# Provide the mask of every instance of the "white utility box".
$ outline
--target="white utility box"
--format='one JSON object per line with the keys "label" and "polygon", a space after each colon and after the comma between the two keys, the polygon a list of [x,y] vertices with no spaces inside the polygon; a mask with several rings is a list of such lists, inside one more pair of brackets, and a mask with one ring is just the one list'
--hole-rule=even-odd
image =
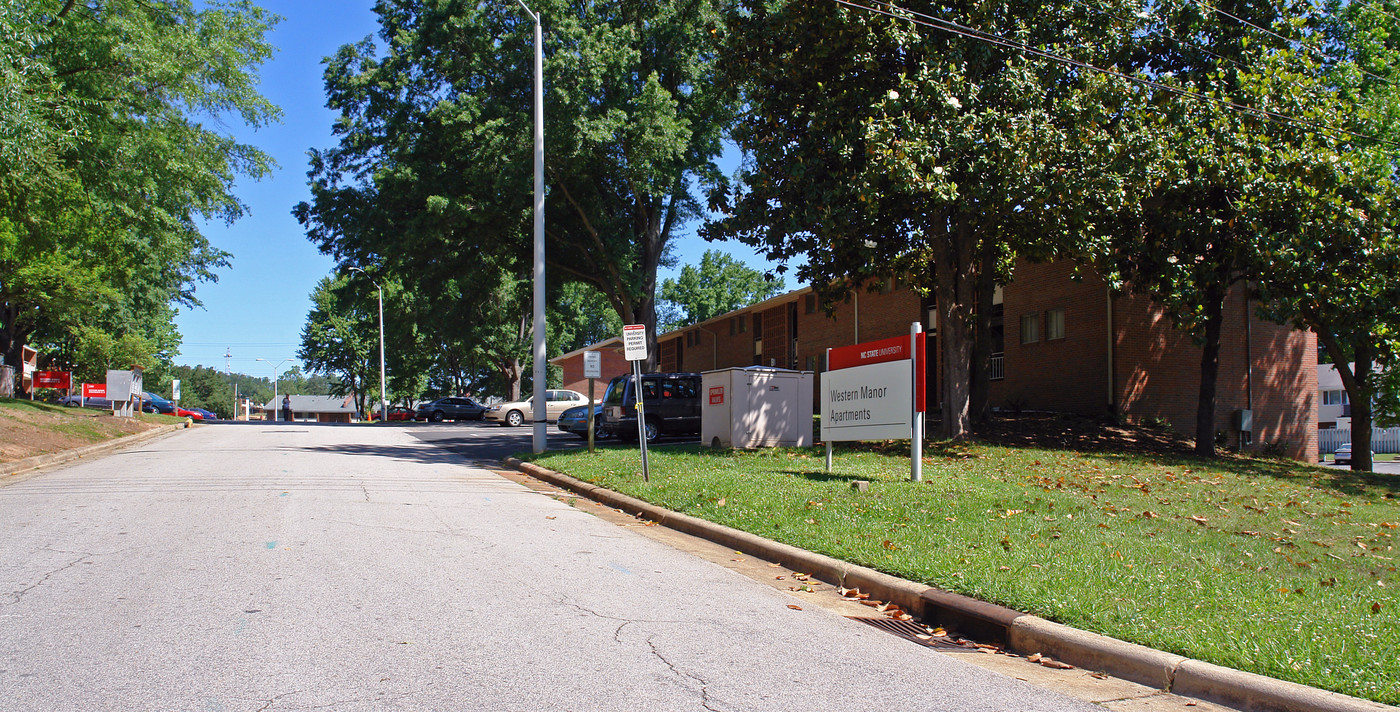
{"label": "white utility box", "polygon": [[702,399],[701,442],[716,447],[748,448],[782,446],[809,446],[813,444],[813,372],[755,366],[708,371],[702,373]]}

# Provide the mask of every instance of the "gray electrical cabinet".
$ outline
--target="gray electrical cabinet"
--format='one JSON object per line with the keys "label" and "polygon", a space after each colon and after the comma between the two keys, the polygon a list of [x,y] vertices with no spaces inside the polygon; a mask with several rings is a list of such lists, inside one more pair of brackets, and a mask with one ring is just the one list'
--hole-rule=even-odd
{"label": "gray electrical cabinet", "polygon": [[701,400],[702,407],[701,442],[716,447],[752,448],[781,446],[804,447],[813,444],[813,372],[754,366],[745,368],[732,368],[703,372]]}

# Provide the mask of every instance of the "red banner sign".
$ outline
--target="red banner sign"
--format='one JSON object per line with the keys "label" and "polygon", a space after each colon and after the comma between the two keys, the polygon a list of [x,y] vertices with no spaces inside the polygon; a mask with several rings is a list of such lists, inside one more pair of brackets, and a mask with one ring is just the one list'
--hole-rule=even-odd
{"label": "red banner sign", "polygon": [[[911,338],[907,335],[831,349],[828,356],[828,370],[832,371],[887,362],[910,359]],[[917,359],[917,366],[915,370],[916,410],[924,413],[926,409],[926,338],[919,338],[917,342],[917,353],[912,356]]]}
{"label": "red banner sign", "polygon": [[106,398],[107,391],[106,384],[99,384],[85,383],[82,388],[83,390],[82,396],[86,398]]}
{"label": "red banner sign", "polygon": [[710,405],[722,405],[724,402],[724,386],[712,386],[708,392]]}
{"label": "red banner sign", "polygon": [[43,388],[66,389],[71,388],[71,373],[58,371],[36,371],[33,377],[33,383],[36,388]]}

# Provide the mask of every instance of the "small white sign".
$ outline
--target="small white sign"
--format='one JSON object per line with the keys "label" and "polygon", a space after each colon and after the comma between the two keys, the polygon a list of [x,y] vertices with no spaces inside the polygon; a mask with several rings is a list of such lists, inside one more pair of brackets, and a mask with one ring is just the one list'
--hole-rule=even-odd
{"label": "small white sign", "polygon": [[601,378],[601,352],[595,351],[588,351],[583,354],[584,359],[583,364],[584,378]]}
{"label": "small white sign", "polygon": [[625,358],[629,361],[639,361],[644,360],[648,357],[646,331],[645,325],[641,324],[623,325],[623,339]]}
{"label": "small white sign", "polygon": [[172,401],[178,402],[181,398],[181,379],[172,379]]}

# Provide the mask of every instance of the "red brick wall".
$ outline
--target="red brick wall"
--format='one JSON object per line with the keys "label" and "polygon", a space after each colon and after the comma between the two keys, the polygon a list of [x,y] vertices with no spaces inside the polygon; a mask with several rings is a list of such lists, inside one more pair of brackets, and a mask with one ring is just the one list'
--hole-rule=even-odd
{"label": "red brick wall", "polygon": [[[601,348],[601,378],[597,380],[595,398],[601,399],[603,390],[612,377],[630,373],[630,364],[624,358],[622,346]],[[588,395],[588,379],[583,377],[583,354],[581,352],[558,363],[562,369],[562,388],[576,391]]]}
{"label": "red brick wall", "polygon": [[[1227,432],[1231,450],[1239,446],[1234,426],[1235,411],[1248,408],[1253,411],[1253,448],[1279,441],[1290,457],[1309,462],[1317,461],[1316,409],[1316,335],[1255,318],[1252,303],[1246,303],[1243,287],[1236,286],[1226,300],[1215,414],[1216,430]],[[1194,436],[1199,391],[1201,350],[1186,333],[1174,328],[1167,312],[1144,296],[1126,296],[1115,299],[1115,379],[1122,416],[1129,422],[1140,423],[1151,417],[1166,419],[1178,432]]]}
{"label": "red brick wall", "polygon": [[[1108,291],[1105,283],[1096,276],[1086,276],[1080,281],[1073,280],[1074,265],[1069,262],[1038,264],[1021,261],[1016,265],[1012,283],[1004,287],[1005,380],[994,383],[991,403],[993,407],[1013,407],[1097,415],[1106,413],[1109,408],[1107,316]],[[1047,310],[1064,309],[1064,338],[1048,339]],[[1028,344],[1021,344],[1021,317],[1032,314],[1039,323],[1039,340]]]}

